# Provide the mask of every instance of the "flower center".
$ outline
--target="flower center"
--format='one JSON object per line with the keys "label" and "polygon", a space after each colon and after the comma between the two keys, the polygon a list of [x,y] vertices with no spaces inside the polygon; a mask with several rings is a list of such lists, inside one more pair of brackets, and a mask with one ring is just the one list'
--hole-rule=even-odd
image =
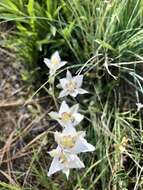
{"label": "flower center", "polygon": [[71,114],[67,113],[68,112],[63,112],[61,115],[61,119],[65,122],[67,122],[71,120],[72,118]]}
{"label": "flower center", "polygon": [[66,88],[71,92],[73,92],[75,90],[76,86],[76,82],[72,80],[71,80],[67,83]]}
{"label": "flower center", "polygon": [[55,65],[59,64],[59,60],[56,58],[52,58],[51,62],[54,66]]}
{"label": "flower center", "polygon": [[62,136],[64,137],[60,140],[62,141],[60,142],[64,149],[65,148],[72,148],[75,144],[75,138],[73,136],[69,135],[67,136]]}

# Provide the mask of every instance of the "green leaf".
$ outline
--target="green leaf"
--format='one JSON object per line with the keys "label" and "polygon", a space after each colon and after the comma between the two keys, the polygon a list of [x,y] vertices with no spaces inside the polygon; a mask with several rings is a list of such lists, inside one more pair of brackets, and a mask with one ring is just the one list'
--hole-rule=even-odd
{"label": "green leaf", "polygon": [[9,10],[9,11],[13,13],[17,13],[21,15],[23,15],[23,13],[19,10],[19,6],[18,8],[11,0],[1,0],[0,5],[1,7],[5,8],[5,11]]}
{"label": "green leaf", "polygon": [[9,188],[6,190],[23,190],[21,188],[16,185],[8,184],[4,182],[0,182],[0,186],[2,187]]}
{"label": "green leaf", "polygon": [[34,29],[35,27],[35,19],[34,6],[34,0],[29,0],[27,7],[28,12],[30,17],[32,18],[30,18],[31,28]]}
{"label": "green leaf", "polygon": [[116,51],[112,46],[104,41],[100,40],[101,39],[96,39],[95,42],[96,42],[102,46],[103,48],[108,49],[112,51]]}
{"label": "green leaf", "polygon": [[74,21],[72,22],[68,25],[62,30],[62,34],[64,37],[65,38],[69,38],[70,37],[72,32],[75,25],[75,22]]}
{"label": "green leaf", "polygon": [[47,6],[47,9],[49,13],[50,15],[52,11],[52,1],[51,0],[47,0],[46,2]]}

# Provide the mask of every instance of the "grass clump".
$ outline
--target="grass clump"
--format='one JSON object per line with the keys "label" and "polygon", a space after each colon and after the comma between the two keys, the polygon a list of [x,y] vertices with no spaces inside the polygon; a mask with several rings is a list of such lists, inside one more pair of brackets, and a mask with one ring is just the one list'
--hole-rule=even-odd
{"label": "grass clump", "polygon": [[[67,182],[63,176],[57,175],[51,179],[47,178],[46,174],[49,163],[49,158],[45,158],[45,151],[38,152],[39,141],[41,144],[43,139],[38,139],[37,146],[33,146],[34,152],[31,157],[33,158],[36,150],[38,153],[36,157],[29,170],[29,174],[37,179],[32,188],[32,181],[23,187],[37,189],[42,188],[46,190],[53,189],[70,189],[103,190],[138,190],[143,188],[142,181],[142,145],[143,141],[142,132],[142,110],[137,111],[136,103],[142,102],[143,93],[142,84],[143,80],[142,76],[143,70],[142,64],[143,26],[143,13],[143,0],[114,0],[110,1],[94,0],[69,0],[53,1],[49,0],[45,1],[28,0],[22,1],[5,0],[0,3],[1,22],[12,22],[15,27],[5,45],[11,47],[15,47],[20,56],[27,61],[30,71],[25,79],[28,81],[31,72],[33,77],[32,83],[37,79],[39,72],[42,75],[40,83],[44,83],[47,79],[48,70],[43,64],[43,57],[49,57],[55,50],[59,50],[63,59],[69,61],[69,67],[76,71],[82,72],[85,76],[84,86],[91,93],[82,98],[76,100],[81,104],[81,111],[86,115],[86,119],[79,128],[87,130],[87,135],[91,143],[95,145],[96,149],[94,153],[90,155],[82,156],[86,163],[86,168],[80,172],[73,171],[71,175],[71,181]],[[51,138],[46,141],[46,147],[53,147]],[[48,89],[46,85],[43,85],[44,89]],[[46,164],[42,163],[44,159]],[[58,77],[62,76],[61,72]]]}

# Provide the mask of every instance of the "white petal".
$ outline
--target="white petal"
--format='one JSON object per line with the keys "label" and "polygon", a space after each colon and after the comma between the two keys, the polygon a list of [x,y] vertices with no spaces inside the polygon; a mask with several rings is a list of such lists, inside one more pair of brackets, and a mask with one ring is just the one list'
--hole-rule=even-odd
{"label": "white petal", "polygon": [[76,133],[76,129],[72,126],[73,127],[65,127],[63,131],[63,134],[72,134]]}
{"label": "white petal", "polygon": [[70,171],[68,168],[65,168],[61,171],[66,175],[66,176],[68,180]]}
{"label": "white petal", "polygon": [[55,141],[59,144],[60,140],[62,136],[62,133],[56,131],[54,134]]}
{"label": "white petal", "polygon": [[65,112],[69,112],[69,106],[68,105],[64,100],[61,104],[59,112],[59,114],[61,114]]}
{"label": "white petal", "polygon": [[79,138],[77,141],[75,146],[73,150],[75,152],[73,153],[87,152],[94,151],[95,149],[95,147],[87,142],[84,138]]}
{"label": "white petal", "polygon": [[60,63],[60,67],[63,67],[66,63],[67,65],[67,61],[61,61]]}
{"label": "white petal", "polygon": [[73,97],[75,97],[79,94],[78,90],[75,89],[74,92],[73,92],[69,94]]}
{"label": "white petal", "polygon": [[[65,63],[64,62],[62,63],[61,61],[60,63],[57,65],[57,69],[59,69],[62,67],[66,64],[66,62]],[[64,64],[63,64],[64,63]]]}
{"label": "white petal", "polygon": [[48,172],[48,176],[50,176],[55,173],[63,169],[63,167],[60,163],[57,157],[55,157],[52,162]]}
{"label": "white petal", "polygon": [[84,94],[89,92],[81,88],[79,88],[78,91],[79,94]]}
{"label": "white petal", "polygon": [[66,78],[69,80],[73,79],[72,78],[71,72],[68,70],[67,69]]}
{"label": "white petal", "polygon": [[57,120],[59,118],[59,114],[56,112],[52,112],[48,113],[51,118],[55,120]]}
{"label": "white petal", "polygon": [[73,105],[70,109],[70,113],[72,114],[77,113],[79,108],[79,104],[75,104],[77,105]]}
{"label": "white petal", "polygon": [[68,121],[70,122],[65,122],[64,125],[64,127],[72,128],[73,126],[73,125],[72,121]]}
{"label": "white petal", "polygon": [[77,87],[81,87],[82,85],[83,79],[83,75],[78,75],[74,77],[74,79],[77,85]]}
{"label": "white petal", "polygon": [[51,68],[51,61],[49,59],[45,58],[44,57],[44,62],[48,68]]}
{"label": "white petal", "polygon": [[79,138],[84,138],[86,136],[86,132],[84,131],[78,131],[77,134]]}
{"label": "white petal", "polygon": [[85,167],[83,162],[81,161],[77,155],[72,155],[72,157],[70,156],[69,168],[84,168]]}
{"label": "white petal", "polygon": [[63,127],[65,127],[65,123],[60,119],[57,120],[59,124]]}
{"label": "white petal", "polygon": [[59,155],[61,151],[59,150],[61,149],[58,148],[54,149],[48,152],[49,153],[51,157],[55,157]]}
{"label": "white petal", "polygon": [[73,125],[72,121],[65,122],[59,119],[58,121],[61,126],[64,127],[73,127]]}
{"label": "white petal", "polygon": [[60,65],[61,59],[59,55],[59,52],[57,51],[53,53],[51,57],[51,63],[52,63],[56,60]]}
{"label": "white petal", "polygon": [[64,90],[63,89],[60,93],[58,98],[61,98],[67,96],[69,94],[68,91]]}
{"label": "white petal", "polygon": [[79,113],[74,113],[76,114],[73,114],[74,119],[75,117],[74,125],[77,125],[78,124],[83,120],[84,116],[83,115]]}
{"label": "white petal", "polygon": [[64,89],[66,88],[66,83],[67,85],[68,81],[66,78],[63,78],[59,80],[60,82],[61,87]]}
{"label": "white petal", "polygon": [[143,108],[143,104],[139,103],[136,103],[137,109],[137,111],[141,111],[139,110]]}

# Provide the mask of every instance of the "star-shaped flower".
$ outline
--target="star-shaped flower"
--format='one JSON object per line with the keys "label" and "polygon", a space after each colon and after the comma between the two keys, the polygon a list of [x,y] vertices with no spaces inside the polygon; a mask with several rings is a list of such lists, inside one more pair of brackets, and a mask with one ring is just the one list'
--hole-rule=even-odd
{"label": "star-shaped flower", "polygon": [[79,75],[72,77],[71,73],[69,72],[71,71],[67,71],[66,78],[64,78],[60,79],[60,85],[63,90],[60,93],[59,98],[69,95],[73,97],[75,97],[79,94],[83,94],[88,93],[87,91],[81,88],[83,80],[83,75]]}
{"label": "star-shaped flower", "polygon": [[44,62],[46,65],[50,70],[50,75],[54,75],[58,69],[64,66],[67,62],[65,61],[61,61],[61,59],[58,51],[57,51],[53,53],[51,57],[51,59],[44,58]]}
{"label": "star-shaped flower", "polygon": [[78,114],[79,104],[73,105],[75,106],[69,107],[68,104],[64,101],[63,101],[60,108],[59,112],[50,112],[49,114],[52,119],[57,120],[60,124],[61,126],[66,127],[73,127],[77,125],[83,120],[84,116],[79,113]]}
{"label": "star-shaped flower", "polygon": [[136,103],[137,109],[137,111],[139,111],[143,108],[143,104],[141,103]]}
{"label": "star-shaped flower", "polygon": [[82,152],[91,152],[95,150],[95,147],[89,143],[88,143],[84,137],[85,137],[85,132],[83,131],[76,132],[75,128],[65,128],[62,133],[60,132],[55,132],[55,135],[54,133],[55,140],[60,147],[62,147],[62,150],[63,148],[65,152],[68,152],[74,154],[78,154]]}
{"label": "star-shaped flower", "polygon": [[48,172],[48,176],[50,176],[55,173],[59,171],[61,171],[66,174],[67,178],[68,178],[70,170],[70,169],[75,168],[83,168],[85,167],[83,163],[76,154],[72,154],[67,152],[63,152],[65,151],[59,147],[61,146],[58,146],[57,148],[49,152],[49,153],[53,158],[53,160],[50,167]]}

